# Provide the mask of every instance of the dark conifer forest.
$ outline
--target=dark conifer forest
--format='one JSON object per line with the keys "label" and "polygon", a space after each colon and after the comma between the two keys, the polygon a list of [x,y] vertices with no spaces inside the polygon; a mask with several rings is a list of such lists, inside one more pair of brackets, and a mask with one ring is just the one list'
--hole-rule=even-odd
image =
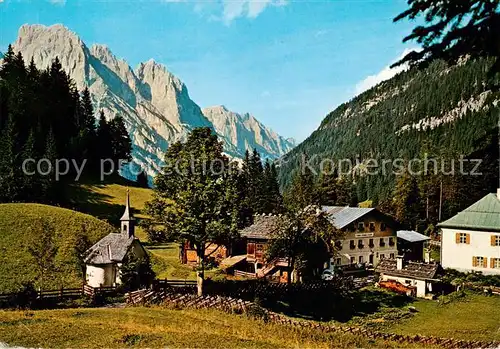
{"label": "dark conifer forest", "polygon": [[[279,171],[280,182],[283,188],[289,188],[295,175],[303,166],[301,159],[306,158],[313,168],[319,169],[319,165],[323,159],[332,159],[337,164],[340,159],[350,160],[353,164],[360,163],[356,172],[338,179],[349,183],[342,186],[344,190],[351,187],[357,202],[368,200],[395,216],[399,206],[415,201],[415,211],[402,219],[414,228],[422,220],[421,227],[447,217],[466,207],[489,192],[495,192],[498,185],[498,91],[489,89],[489,71],[495,59],[473,59],[465,57],[454,65],[449,65],[443,61],[435,61],[424,69],[413,68],[383,82],[340,106],[326,116],[318,129],[301,144],[282,159]],[[407,176],[397,176],[389,169],[386,174],[367,175],[363,169],[369,159],[376,159],[380,165],[382,159],[394,160],[399,158],[406,163],[412,159],[435,159],[448,173],[454,160],[457,173],[461,157],[468,159],[481,159],[481,164],[477,170],[481,176],[433,174],[411,178]],[[335,204],[335,189],[339,184],[335,182],[333,187],[325,182],[333,179],[318,174],[316,178],[323,189],[322,197],[330,204]],[[439,205],[441,182],[443,189],[441,215]],[[463,166],[470,171],[474,166],[469,162]],[[346,204],[346,200],[342,198],[337,204]],[[402,197],[398,193],[413,197]]]}
{"label": "dark conifer forest", "polygon": [[[64,200],[64,190],[59,190],[69,181],[74,181],[76,174],[75,166],[69,166],[67,170],[60,161],[60,173],[68,172],[56,179],[55,165],[58,159],[65,159],[71,164],[76,163],[80,167],[84,164],[83,177],[98,177],[101,159],[111,159],[117,163],[119,159],[130,160],[131,142],[121,117],[108,121],[102,112],[97,125],[89,90],[78,91],[70,76],[63,69],[57,57],[49,67],[36,67],[32,60],[27,65],[20,53],[15,53],[10,45],[0,69],[0,202],[38,202],[59,203]],[[49,161],[39,161],[45,158]],[[26,162],[29,158],[34,160]]]}

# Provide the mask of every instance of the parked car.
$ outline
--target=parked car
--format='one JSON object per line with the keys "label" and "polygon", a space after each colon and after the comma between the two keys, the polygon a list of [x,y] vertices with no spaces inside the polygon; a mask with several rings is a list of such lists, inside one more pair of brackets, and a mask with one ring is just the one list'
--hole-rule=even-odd
{"label": "parked car", "polygon": [[331,270],[327,269],[326,269],[322,272],[321,279],[326,281],[330,281],[334,279],[334,274]]}

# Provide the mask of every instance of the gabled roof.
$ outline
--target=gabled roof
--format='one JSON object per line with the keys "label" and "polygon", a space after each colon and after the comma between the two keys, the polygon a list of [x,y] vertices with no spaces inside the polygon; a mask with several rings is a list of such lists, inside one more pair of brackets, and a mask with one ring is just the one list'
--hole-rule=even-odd
{"label": "gabled roof", "polygon": [[128,236],[127,234],[115,233],[110,233],[95,244],[85,252],[86,256],[84,260],[86,264],[108,264],[118,262],[122,262],[135,239],[135,236]]}
{"label": "gabled roof", "polygon": [[418,242],[430,240],[430,237],[427,236],[419,233],[415,231],[410,231],[400,230],[402,231],[397,231],[397,237],[398,239],[402,239],[409,242]]}
{"label": "gabled roof", "polygon": [[353,207],[331,206],[322,206],[322,210],[328,214],[330,220],[334,226],[338,229],[342,229],[351,223],[362,217],[368,213],[376,209],[374,208],[361,208]]}
{"label": "gabled roof", "polygon": [[256,215],[254,218],[254,223],[250,226],[243,229],[240,233],[242,237],[258,239],[269,239],[274,232],[278,229],[281,217],[274,215]]}
{"label": "gabled roof", "polygon": [[403,268],[399,270],[397,268],[397,259],[384,259],[380,261],[375,269],[375,272],[380,273],[391,276],[395,276],[411,278],[418,279],[435,279],[440,269],[439,264],[435,263],[409,262],[403,262]]}
{"label": "gabled roof", "polygon": [[495,231],[500,231],[500,201],[495,194],[489,194],[484,197],[475,203],[446,221],[438,224],[439,227],[444,228],[461,228],[474,230]]}

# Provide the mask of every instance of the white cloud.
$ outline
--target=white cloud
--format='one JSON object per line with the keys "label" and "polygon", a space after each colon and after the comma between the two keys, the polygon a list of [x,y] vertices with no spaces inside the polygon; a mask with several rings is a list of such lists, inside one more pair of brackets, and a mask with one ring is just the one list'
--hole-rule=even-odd
{"label": "white cloud", "polygon": [[[381,82],[389,79],[396,75],[396,74],[405,70],[408,68],[408,64],[401,65],[394,68],[390,68],[391,63],[376,74],[368,76],[357,84],[355,93],[357,95],[367,90]],[[401,55],[396,59],[392,62],[395,62],[403,58],[407,54],[416,49],[405,49]]]}
{"label": "white cloud", "polygon": [[229,24],[235,19],[240,17],[255,18],[263,12],[267,7],[272,6],[283,6],[287,4],[287,0],[222,0],[223,10],[222,20],[227,24]]}

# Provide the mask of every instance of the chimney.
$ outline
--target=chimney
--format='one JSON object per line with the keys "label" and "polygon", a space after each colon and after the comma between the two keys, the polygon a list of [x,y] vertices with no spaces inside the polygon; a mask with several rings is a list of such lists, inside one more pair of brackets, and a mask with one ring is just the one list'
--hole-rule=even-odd
{"label": "chimney", "polygon": [[500,200],[500,188],[498,188],[497,191],[497,199]]}
{"label": "chimney", "polygon": [[112,260],[111,246],[108,244],[107,247],[108,249],[109,259]]}
{"label": "chimney", "polygon": [[426,263],[430,263],[430,252],[427,248],[424,252],[424,262]]}
{"label": "chimney", "polygon": [[403,256],[398,255],[396,258],[397,266],[397,270],[402,270],[403,268]]}

